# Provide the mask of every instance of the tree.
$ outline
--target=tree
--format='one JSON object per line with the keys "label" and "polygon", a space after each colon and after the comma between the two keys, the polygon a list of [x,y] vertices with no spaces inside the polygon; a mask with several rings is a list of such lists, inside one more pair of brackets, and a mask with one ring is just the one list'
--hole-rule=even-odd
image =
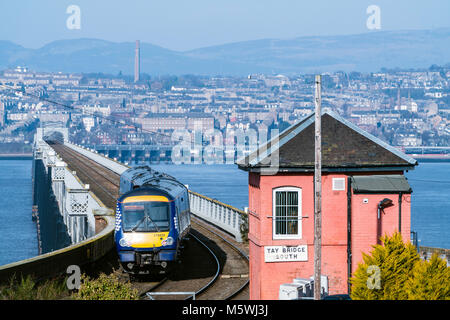
{"label": "tree", "polygon": [[352,278],[350,280],[352,285],[351,298],[357,300],[433,300],[450,300],[450,270],[445,261],[434,255],[430,261],[425,261],[421,260],[415,246],[408,242],[405,244],[402,239],[401,234],[397,232],[390,237],[386,235],[381,239],[383,244],[373,246],[374,249],[368,254],[363,253],[363,263],[360,263]]}
{"label": "tree", "polygon": [[447,263],[436,254],[434,254],[429,261],[422,261],[416,264],[411,276],[407,281],[405,285],[409,300],[450,300],[450,269],[447,265]]}
{"label": "tree", "polygon": [[388,300],[407,299],[407,293],[404,287],[415,265],[420,259],[415,246],[410,243],[405,244],[402,239],[401,234],[397,232],[390,237],[387,235],[381,238],[383,245],[374,245],[370,254],[363,253],[363,263],[360,263],[351,280],[352,287],[351,294],[351,298],[356,300],[360,299],[369,300]]}

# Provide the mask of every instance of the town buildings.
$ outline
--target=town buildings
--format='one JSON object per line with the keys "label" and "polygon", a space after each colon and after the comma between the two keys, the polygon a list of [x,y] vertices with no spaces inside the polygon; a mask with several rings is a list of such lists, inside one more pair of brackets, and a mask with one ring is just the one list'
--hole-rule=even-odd
{"label": "town buildings", "polygon": [[[225,138],[227,130],[238,129],[262,131],[277,128],[281,131],[311,113],[313,109],[311,85],[313,77],[309,75],[286,76],[280,75],[250,75],[246,77],[208,76],[165,76],[152,77],[144,74],[135,82],[133,76],[94,74],[70,74],[39,72],[22,67],[0,72],[0,100],[4,106],[4,130],[0,132],[0,140],[9,139],[7,127],[24,127],[36,119],[42,120],[49,114],[71,128],[71,134],[75,142],[92,145],[102,141],[112,144],[130,144],[162,143],[175,130],[201,130],[218,129]],[[429,146],[450,146],[449,67],[445,66],[438,72],[434,69],[405,71],[394,70],[368,74],[339,72],[323,75],[323,106],[334,111],[358,126],[392,145],[402,147]],[[135,134],[130,133],[130,126],[136,130]],[[154,135],[154,131],[165,135]],[[83,124],[88,124],[88,132]],[[119,134],[120,129],[127,134]],[[133,137],[132,143],[127,137]]]}

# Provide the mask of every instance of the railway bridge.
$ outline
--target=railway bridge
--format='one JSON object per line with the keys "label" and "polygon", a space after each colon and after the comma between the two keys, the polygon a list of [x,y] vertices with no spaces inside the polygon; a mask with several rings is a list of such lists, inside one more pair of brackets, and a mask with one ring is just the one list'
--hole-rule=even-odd
{"label": "railway bridge", "polygon": [[[35,137],[33,167],[33,217],[36,221],[39,247],[39,255],[33,258],[6,265],[0,267],[0,282],[7,282],[14,274],[31,275],[39,279],[43,279],[65,274],[68,267],[73,265],[92,270],[92,268],[104,269],[102,264],[114,264],[115,255],[114,238],[116,200],[118,196],[120,175],[130,167],[94,150],[70,143],[66,136],[66,131],[56,127],[38,131]],[[248,225],[246,212],[200,194],[189,189],[190,204],[192,216],[192,230],[188,248],[176,280],[165,278],[159,281],[140,281],[137,285],[140,292],[148,298],[155,298],[148,293],[151,287],[155,297],[176,297],[169,294],[177,288],[184,288],[190,298],[201,295],[206,299],[228,299],[235,296],[241,299],[248,299],[248,249],[245,243]],[[215,283],[216,290],[207,289]],[[109,272],[121,272],[114,268]],[[51,140],[57,135],[59,141]]]}

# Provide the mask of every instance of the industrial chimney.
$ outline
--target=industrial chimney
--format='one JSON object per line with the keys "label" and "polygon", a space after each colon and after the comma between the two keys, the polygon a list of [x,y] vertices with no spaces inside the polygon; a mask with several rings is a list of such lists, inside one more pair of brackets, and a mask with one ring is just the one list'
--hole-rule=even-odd
{"label": "industrial chimney", "polygon": [[135,70],[134,81],[135,83],[139,81],[140,79],[140,41],[138,40],[136,40],[135,57]]}

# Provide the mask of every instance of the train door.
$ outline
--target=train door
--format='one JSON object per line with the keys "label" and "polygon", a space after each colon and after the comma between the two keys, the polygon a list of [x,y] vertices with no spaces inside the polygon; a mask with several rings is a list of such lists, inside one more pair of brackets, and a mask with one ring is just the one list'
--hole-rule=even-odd
{"label": "train door", "polygon": [[191,214],[190,209],[190,202],[189,195],[187,195],[185,202],[185,213],[188,227],[189,225],[190,227],[191,222],[190,215]]}
{"label": "train door", "polygon": [[176,226],[175,226],[178,231],[179,235],[179,237],[181,237],[182,231],[182,224],[180,218],[181,218],[180,215],[179,204],[180,203],[176,204]]}
{"label": "train door", "polygon": [[182,227],[184,232],[186,232],[189,225],[190,225],[188,209],[188,197],[187,199],[184,195],[181,199],[181,211]]}

